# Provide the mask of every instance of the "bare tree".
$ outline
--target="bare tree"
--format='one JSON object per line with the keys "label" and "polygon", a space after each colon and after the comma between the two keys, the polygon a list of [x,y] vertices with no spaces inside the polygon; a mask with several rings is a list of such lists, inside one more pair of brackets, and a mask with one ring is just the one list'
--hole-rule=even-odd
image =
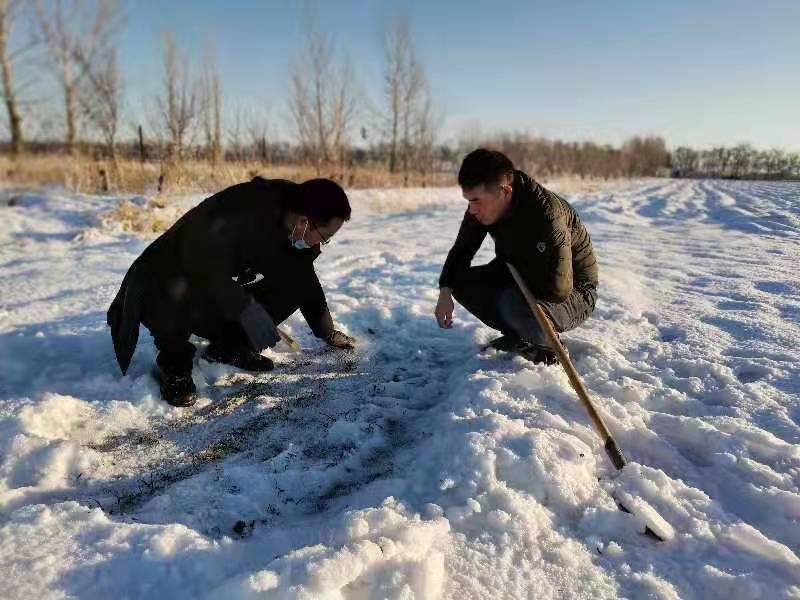
{"label": "bare tree", "polygon": [[263,165],[268,165],[271,161],[271,157],[269,141],[270,135],[270,124],[269,117],[266,111],[259,113],[255,111],[250,111],[247,116],[246,130],[250,146],[257,156]]}
{"label": "bare tree", "polygon": [[688,147],[682,146],[676,149],[671,155],[672,165],[678,176],[691,176],[697,173],[699,164],[698,163],[699,156],[698,152]]}
{"label": "bare tree", "polygon": [[659,137],[647,137],[635,136],[623,142],[622,151],[623,169],[626,176],[631,177],[658,175],[659,171],[669,166],[669,154],[666,148],[666,143],[664,139]]}
{"label": "bare tree", "polygon": [[354,92],[355,79],[350,61],[345,58],[337,72],[335,94],[332,105],[331,117],[332,123],[332,150],[339,161],[341,177],[343,176],[345,158],[344,157],[349,135],[358,110],[356,96]]}
{"label": "bare tree", "polygon": [[117,157],[116,148],[124,89],[123,83],[117,60],[116,49],[112,47],[96,57],[93,64],[84,64],[82,58],[79,59],[86,69],[87,85],[81,87],[80,104],[82,112],[101,138],[111,159],[115,161]]}
{"label": "bare tree", "polygon": [[306,45],[301,56],[291,67],[292,71],[290,83],[290,109],[296,130],[298,141],[303,149],[316,164],[319,173],[319,162],[329,161],[329,151],[331,128],[327,107],[331,95],[329,90],[331,86],[333,44],[330,36],[309,28],[306,35]]}
{"label": "bare tree", "polygon": [[412,56],[412,61],[408,66],[408,71],[401,88],[402,108],[401,113],[402,135],[402,159],[404,175],[407,184],[409,171],[412,163],[415,150],[414,142],[420,126],[420,116],[425,114],[425,106],[429,99],[427,89],[427,82],[421,65]]}
{"label": "bare tree", "polygon": [[793,154],[777,149],[757,151],[750,144],[744,143],[730,148],[721,146],[708,150],[696,152],[687,148],[682,147],[675,150],[672,155],[673,164],[677,166],[686,159],[681,158],[693,153],[696,157],[696,175],[703,176],[757,179],[761,178],[772,179],[800,178],[800,154]]}
{"label": "bare tree", "polygon": [[389,172],[397,172],[398,161],[401,165],[407,182],[410,169],[415,166],[422,171],[419,162],[429,163],[433,145],[434,122],[431,96],[425,72],[414,51],[411,29],[407,17],[396,17],[384,35],[384,57],[385,61],[384,86],[385,111],[383,117],[383,131],[389,150]]}
{"label": "bare tree", "polygon": [[174,35],[166,32],[163,39],[163,54],[162,95],[158,97],[156,101],[162,128],[166,134],[168,147],[168,158],[178,161],[182,158],[187,139],[191,134],[198,115],[197,86],[191,77],[188,60],[184,57],[180,57]]}
{"label": "bare tree", "polygon": [[783,179],[791,176],[791,172],[792,156],[785,153],[778,149],[773,149],[766,152],[766,162],[768,175],[775,178]]}
{"label": "bare tree", "polygon": [[796,153],[787,155],[785,165],[786,172],[785,177],[790,178],[800,179],[800,153]]}
{"label": "bare tree", "polygon": [[78,122],[81,87],[96,59],[107,50],[109,41],[118,24],[119,11],[117,0],[52,0],[46,4],[43,0],[36,0],[36,11],[43,38],[49,52],[51,68],[61,88],[63,97],[66,134],[65,139],[67,151],[73,153],[78,134]]}
{"label": "bare tree", "polygon": [[383,131],[388,140],[389,154],[389,172],[394,173],[397,167],[397,159],[403,101],[404,80],[408,77],[409,65],[413,58],[410,28],[407,18],[399,16],[384,33],[384,57],[385,61],[384,84],[384,94],[386,102],[386,113],[383,118]]}
{"label": "bare tree", "polygon": [[319,174],[323,163],[329,162],[335,157],[341,157],[348,138],[356,108],[356,101],[353,92],[352,71],[347,62],[337,69],[334,62],[334,42],[331,36],[316,29],[310,19],[307,25],[305,46],[300,55],[290,65],[289,109],[298,141],[304,154],[313,161]]}
{"label": "bare tree", "polygon": [[118,64],[115,38],[122,24],[121,18],[117,5],[113,2],[102,2],[95,7],[100,16],[96,27],[97,41],[93,44],[86,44],[81,41],[73,45],[73,53],[79,69],[85,79],[79,88],[79,102],[83,115],[98,134],[105,145],[109,156],[116,162],[117,155],[116,148],[124,91],[123,78]]}
{"label": "bare tree", "polygon": [[718,177],[723,177],[727,175],[731,157],[731,152],[729,148],[723,147],[716,147],[705,154],[705,164],[708,165],[712,175]]}
{"label": "bare tree", "polygon": [[15,10],[18,8],[19,2],[9,2],[9,0],[0,0],[0,86],[0,91],[7,110],[8,123],[11,140],[11,152],[14,157],[21,153],[23,140],[22,133],[22,119],[19,108],[14,83],[12,61],[8,42]]}
{"label": "bare tree", "polygon": [[216,166],[222,158],[222,84],[213,50],[209,50],[206,65],[201,84],[201,96],[200,107],[202,115],[203,130],[207,149],[212,165]]}
{"label": "bare tree", "polygon": [[228,122],[227,136],[227,140],[229,151],[233,159],[237,161],[244,160],[245,156],[244,130],[245,126],[245,116],[242,106],[238,106]]}
{"label": "bare tree", "polygon": [[753,148],[748,144],[740,144],[733,148],[730,152],[731,176],[735,178],[740,178],[749,174],[755,155]]}
{"label": "bare tree", "polygon": [[432,101],[426,89],[426,93],[423,101],[418,109],[416,117],[417,125],[415,140],[415,165],[422,178],[422,182],[423,188],[426,184],[426,177],[433,169],[434,150],[437,126],[436,119],[434,113]]}
{"label": "bare tree", "polygon": [[25,0],[0,0],[0,97],[5,105],[12,157],[22,153],[24,143],[23,126],[23,101],[21,97],[25,89],[34,82],[33,77],[20,82],[20,71],[30,72],[28,63],[39,43],[31,28],[24,25],[23,18],[27,16]]}
{"label": "bare tree", "polygon": [[[758,151],[751,149],[752,153],[750,157],[749,172],[742,174],[743,176],[758,177],[763,177],[771,179],[782,179],[791,177],[792,155],[777,149]],[[735,156],[738,149],[734,148],[733,151]]]}

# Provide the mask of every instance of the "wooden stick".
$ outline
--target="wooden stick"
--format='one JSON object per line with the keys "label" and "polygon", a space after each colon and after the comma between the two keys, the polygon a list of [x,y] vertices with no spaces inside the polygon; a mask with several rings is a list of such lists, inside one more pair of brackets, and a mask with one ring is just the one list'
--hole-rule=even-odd
{"label": "wooden stick", "polygon": [[280,337],[291,349],[295,351],[299,351],[301,347],[299,343],[297,342],[290,336],[279,328],[276,328]]}
{"label": "wooden stick", "polygon": [[626,459],[590,398],[588,393],[555,331],[550,320],[542,308],[533,296],[517,270],[513,265],[507,263],[508,268],[541,328],[545,332],[561,363],[576,393],[584,405],[597,432],[603,441],[605,449],[613,465],[618,469],[622,469],[627,463]]}

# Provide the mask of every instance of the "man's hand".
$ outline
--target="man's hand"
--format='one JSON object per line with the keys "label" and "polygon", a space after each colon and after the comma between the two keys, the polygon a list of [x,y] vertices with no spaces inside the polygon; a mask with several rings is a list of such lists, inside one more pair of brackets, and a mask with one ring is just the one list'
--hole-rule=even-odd
{"label": "man's hand", "polygon": [[443,287],[440,290],[439,298],[436,305],[434,313],[438,324],[440,328],[448,328],[452,327],[452,323],[454,308],[454,304],[450,288]]}
{"label": "man's hand", "polygon": [[349,336],[338,330],[334,330],[325,340],[327,344],[338,349],[355,349],[356,339],[350,336]]}

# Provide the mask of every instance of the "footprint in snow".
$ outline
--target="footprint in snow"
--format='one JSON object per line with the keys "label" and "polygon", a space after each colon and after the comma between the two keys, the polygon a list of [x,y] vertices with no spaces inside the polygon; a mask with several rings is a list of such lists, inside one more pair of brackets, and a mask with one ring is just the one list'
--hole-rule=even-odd
{"label": "footprint in snow", "polygon": [[729,300],[731,301],[722,301],[717,304],[717,309],[725,311],[751,311],[756,309],[756,305],[754,303],[745,301]]}
{"label": "footprint in snow", "polygon": [[681,329],[677,327],[672,327],[668,326],[659,328],[660,337],[661,341],[668,343],[676,341],[682,341],[685,337],[685,332]]}
{"label": "footprint in snow", "polygon": [[751,365],[736,371],[736,376],[739,381],[744,384],[756,382],[766,377],[771,374],[771,371],[767,368],[756,365]]}
{"label": "footprint in snow", "polygon": [[787,284],[782,282],[768,281],[760,281],[755,283],[755,288],[760,291],[776,295],[793,293],[793,289]]}

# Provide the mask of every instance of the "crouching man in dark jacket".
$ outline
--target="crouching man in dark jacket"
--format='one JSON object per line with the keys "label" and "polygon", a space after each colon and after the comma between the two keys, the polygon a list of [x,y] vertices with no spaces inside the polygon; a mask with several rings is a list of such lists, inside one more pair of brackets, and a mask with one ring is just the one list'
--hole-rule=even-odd
{"label": "crouching man in dark jacket", "polygon": [[321,249],[351,216],[349,201],[341,187],[327,179],[310,180],[301,184],[257,177],[251,181],[229,187],[192,208],[143,252],[130,268],[107,314],[117,360],[125,375],[137,343],[140,322],[149,329],[158,350],[156,373],[164,400],[176,406],[194,405],[196,390],[191,376],[195,346],[188,341],[192,333],[210,341],[205,358],[255,372],[273,369],[273,362],[259,352],[279,342],[276,326],[299,308],[315,335],[336,348],[352,348],[355,340],[336,330],[313,264]]}
{"label": "crouching man in dark jacket", "polygon": [[[469,154],[461,165],[458,181],[469,204],[455,242],[446,259],[439,281],[440,293],[434,313],[440,327],[451,328],[454,308],[453,297],[470,312],[486,324],[503,333],[489,345],[501,350],[515,351],[536,363],[555,364],[558,360],[544,333],[540,328],[515,283],[505,263],[514,265],[559,332],[567,331],[583,323],[594,310],[597,297],[598,268],[589,233],[574,210],[566,200],[547,190],[521,171],[515,170],[509,159],[500,152],[478,149]],[[486,265],[471,267],[471,262],[488,233],[494,239],[496,258]]]}

